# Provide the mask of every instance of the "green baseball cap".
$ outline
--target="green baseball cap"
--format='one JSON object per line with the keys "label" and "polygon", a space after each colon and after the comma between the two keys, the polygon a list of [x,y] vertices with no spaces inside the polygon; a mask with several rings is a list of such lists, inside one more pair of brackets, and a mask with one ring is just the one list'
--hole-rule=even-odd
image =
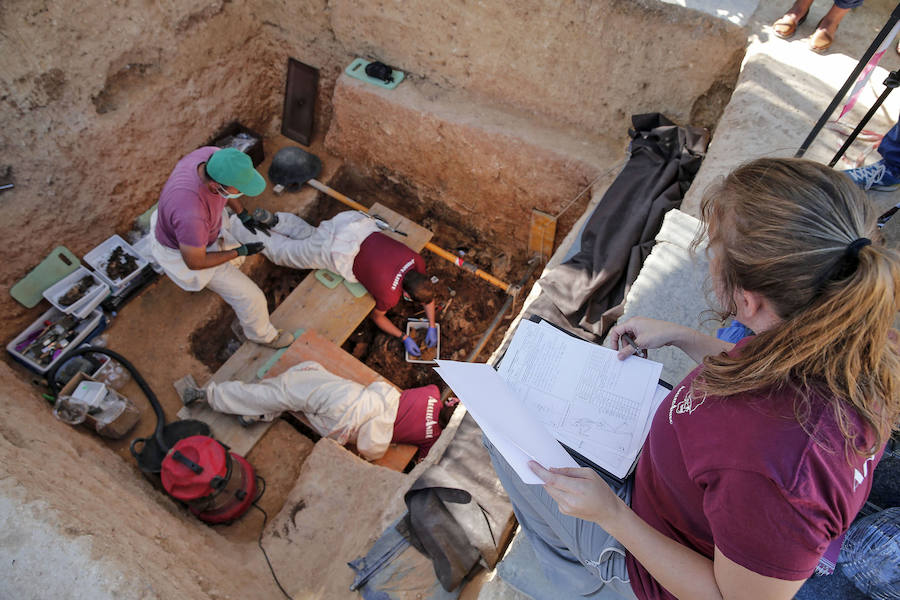
{"label": "green baseball cap", "polygon": [[251,158],[246,154],[235,148],[224,148],[213,153],[207,162],[206,169],[210,177],[222,185],[234,187],[247,196],[257,196],[265,190],[266,180],[254,169]]}

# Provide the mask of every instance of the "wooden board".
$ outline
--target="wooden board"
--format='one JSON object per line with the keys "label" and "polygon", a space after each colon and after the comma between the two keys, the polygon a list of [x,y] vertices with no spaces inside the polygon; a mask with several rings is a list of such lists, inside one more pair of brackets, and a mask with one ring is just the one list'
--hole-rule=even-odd
{"label": "wooden board", "polygon": [[[369,293],[357,299],[342,285],[330,290],[315,279],[314,273],[310,273],[272,313],[271,321],[278,328],[293,332],[299,329],[315,332],[338,348],[366,317],[374,307],[374,300]],[[216,412],[205,405],[181,408],[178,419],[199,419],[209,424],[214,437],[232,448],[234,452],[245,456],[271,425],[271,422],[261,422],[248,427],[241,426],[235,416]],[[246,341],[210,379],[217,383],[232,380],[250,382],[256,379],[256,372],[273,355],[276,350]],[[377,203],[369,210],[408,235],[404,236],[388,232],[384,232],[419,252],[432,237],[431,232],[381,204]],[[331,364],[321,362],[326,368],[331,369]]]}
{"label": "wooden board", "polygon": [[529,234],[529,251],[533,254],[539,254],[547,259],[552,255],[555,238],[557,219],[553,216],[538,210],[532,210]]}
{"label": "wooden board", "polygon": [[433,235],[432,232],[419,225],[380,203],[375,203],[369,210],[369,214],[373,215],[377,215],[390,224],[394,228],[407,234],[408,235],[404,236],[391,232],[385,231],[385,234],[398,240],[417,252],[421,252],[426,243],[430,241]]}

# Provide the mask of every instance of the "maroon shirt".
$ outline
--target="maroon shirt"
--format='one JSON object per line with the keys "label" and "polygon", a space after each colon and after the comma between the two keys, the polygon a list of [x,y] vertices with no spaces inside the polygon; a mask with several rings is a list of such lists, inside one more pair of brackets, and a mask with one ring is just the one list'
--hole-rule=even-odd
{"label": "maroon shirt", "polygon": [[[701,370],[699,366],[669,394],[657,410],[636,472],[632,508],[646,522],[669,537],[712,559],[717,546],[727,558],[758,574],[790,581],[809,578],[829,544],[847,529],[870,493],[873,471],[884,449],[869,457],[852,454],[848,463],[843,437],[836,424],[833,411],[822,399],[814,400],[808,426],[821,443],[816,442],[798,425],[793,412],[793,394],[788,390],[771,394],[745,394],[728,398],[698,397],[690,392],[690,384]],[[627,564],[633,590],[639,599],[673,599],[629,553]],[[868,435],[865,443],[871,445],[875,437]]]}
{"label": "maroon shirt", "polygon": [[396,443],[404,443],[419,446],[418,458],[424,458],[441,433],[442,429],[438,423],[438,419],[441,408],[440,391],[436,385],[432,384],[424,387],[407,389],[402,392],[399,401],[397,415],[394,425],[392,441]]}
{"label": "maroon shirt", "polygon": [[353,263],[353,273],[357,279],[375,299],[377,310],[387,311],[398,303],[402,295],[401,283],[404,275],[412,269],[425,275],[425,263],[420,255],[402,243],[378,232],[369,235],[362,243]]}
{"label": "maroon shirt", "polygon": [[220,148],[214,147],[203,147],[188,154],[177,163],[161,192],[157,215],[156,239],[164,246],[177,250],[181,244],[194,247],[207,247],[217,239],[221,226],[221,216],[227,200],[218,194],[209,191],[197,171],[198,165],[207,161],[212,154]]}

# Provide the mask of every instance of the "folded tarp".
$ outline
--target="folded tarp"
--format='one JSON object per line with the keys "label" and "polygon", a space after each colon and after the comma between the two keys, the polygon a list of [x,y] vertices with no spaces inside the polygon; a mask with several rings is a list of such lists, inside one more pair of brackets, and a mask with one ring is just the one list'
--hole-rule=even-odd
{"label": "folded tarp", "polygon": [[709,139],[706,129],[677,126],[659,113],[633,115],[628,161],[602,198],[582,232],[579,251],[566,262],[556,267],[540,280],[541,294],[528,308],[526,315],[537,315],[591,341],[600,341],[622,313],[625,295],[651,249],[666,212],[679,206],[701,164]]}

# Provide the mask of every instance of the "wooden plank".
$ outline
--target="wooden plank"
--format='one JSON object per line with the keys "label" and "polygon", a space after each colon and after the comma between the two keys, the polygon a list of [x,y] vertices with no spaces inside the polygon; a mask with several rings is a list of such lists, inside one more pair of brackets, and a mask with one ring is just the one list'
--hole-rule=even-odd
{"label": "wooden plank", "polygon": [[315,331],[309,330],[299,337],[270,369],[265,378],[278,376],[297,364],[307,361],[314,361],[324,366],[332,373],[338,376],[355,381],[363,385],[368,385],[376,381],[389,381],[350,354],[341,349],[337,344]]}
{"label": "wooden plank", "polygon": [[[374,300],[369,293],[357,299],[342,285],[330,290],[315,279],[311,272],[272,313],[271,320],[276,327],[292,332],[301,329],[313,331],[339,347],[356,328],[374,307]],[[235,416],[216,412],[205,405],[181,408],[178,419],[199,419],[209,424],[214,437],[231,447],[235,453],[246,455],[272,424],[268,422],[257,423],[249,427],[242,427]],[[259,368],[274,354],[275,350],[250,342],[245,342],[210,379],[218,383],[231,380],[253,381]],[[406,236],[390,232],[385,233],[419,252],[434,234],[384,205],[377,203],[370,208],[371,214],[376,214],[396,229],[405,232]],[[320,361],[330,371],[331,364]]]}
{"label": "wooden plank", "polygon": [[535,254],[539,254],[547,259],[552,255],[555,237],[557,223],[557,219],[553,216],[538,210],[532,210],[529,234],[529,252]]}
{"label": "wooden plank", "polygon": [[369,214],[378,216],[390,224],[394,228],[407,234],[408,235],[404,236],[388,231],[383,232],[389,236],[405,244],[409,247],[417,252],[421,252],[427,242],[431,240],[433,233],[425,228],[401,215],[389,208],[379,203],[375,203],[369,210]]}

